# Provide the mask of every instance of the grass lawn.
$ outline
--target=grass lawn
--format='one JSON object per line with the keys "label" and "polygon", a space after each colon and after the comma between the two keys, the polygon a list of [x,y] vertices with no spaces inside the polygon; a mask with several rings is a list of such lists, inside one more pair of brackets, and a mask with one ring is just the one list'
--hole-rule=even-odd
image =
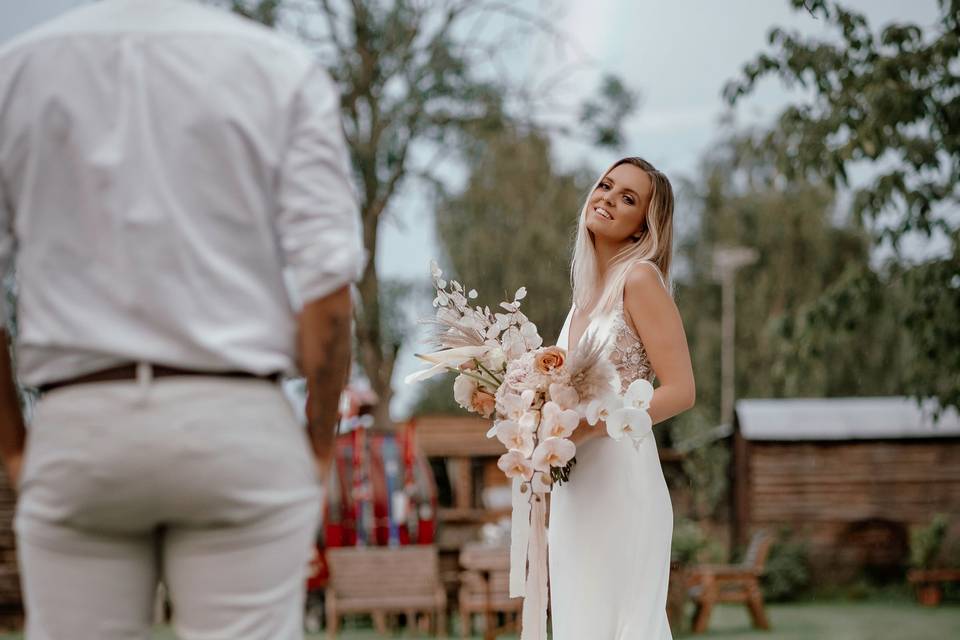
{"label": "grass lawn", "polygon": [[[715,611],[710,632],[701,636],[677,636],[692,638],[735,640],[941,640],[948,638],[960,638],[960,603],[950,603],[935,609],[925,609],[906,600],[857,602],[835,601],[820,601],[800,604],[772,605],[767,609],[774,629],[770,632],[751,631],[745,608],[722,605]],[[379,640],[383,638],[370,631],[354,630],[339,634],[343,640]],[[175,640],[175,636],[168,630],[158,630],[154,640]],[[21,640],[22,635],[0,635],[0,640]],[[326,638],[324,634],[307,635],[308,640],[320,640]],[[516,637],[501,636],[501,640],[509,640]],[[401,636],[413,639],[418,636]]]}

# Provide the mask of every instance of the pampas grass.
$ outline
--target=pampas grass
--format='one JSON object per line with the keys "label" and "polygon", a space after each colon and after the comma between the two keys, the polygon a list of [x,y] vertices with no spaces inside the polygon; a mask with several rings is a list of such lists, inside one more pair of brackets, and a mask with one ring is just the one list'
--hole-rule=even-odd
{"label": "pampas grass", "polygon": [[600,337],[609,333],[601,330],[590,330],[583,335],[575,349],[569,354],[566,365],[569,369],[570,384],[576,391],[582,404],[617,392],[616,382],[618,378],[616,369],[607,356],[609,343]]}

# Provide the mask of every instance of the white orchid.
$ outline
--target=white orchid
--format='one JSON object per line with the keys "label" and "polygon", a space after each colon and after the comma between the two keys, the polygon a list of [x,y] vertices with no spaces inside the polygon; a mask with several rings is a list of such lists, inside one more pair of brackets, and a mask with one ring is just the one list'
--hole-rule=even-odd
{"label": "white orchid", "polygon": [[499,409],[507,419],[519,422],[524,415],[528,413],[536,396],[535,392],[531,390],[527,390],[520,394],[511,393],[505,394],[501,397]]}
{"label": "white orchid", "polygon": [[626,406],[631,406],[645,410],[648,410],[654,393],[654,388],[648,380],[644,379],[637,379],[629,385],[624,395],[624,402]]}
{"label": "white orchid", "polygon": [[549,438],[568,438],[576,428],[579,423],[580,418],[578,412],[571,410],[566,410],[552,400],[543,405],[539,434],[540,440],[545,440]]}
{"label": "white orchid", "polygon": [[610,413],[606,420],[606,426],[608,434],[613,440],[620,440],[625,435],[631,438],[636,445],[651,433],[652,421],[648,413],[644,410],[634,407],[623,407]]}
{"label": "white orchid", "polygon": [[587,406],[585,410],[585,417],[587,421],[591,426],[595,426],[599,421],[606,421],[611,412],[623,407],[621,399],[613,395],[605,397],[594,399]]}
{"label": "white orchid", "polygon": [[638,379],[631,383],[624,394],[621,407],[609,412],[606,418],[607,431],[611,438],[618,440],[625,435],[629,436],[636,447],[652,432],[652,420],[648,412],[653,393],[653,385],[645,379]]}
{"label": "white orchid", "polygon": [[605,422],[608,435],[615,440],[619,440],[626,436],[630,437],[636,446],[651,433],[652,423],[648,411],[653,394],[653,387],[647,380],[639,379],[630,384],[623,396],[608,396],[590,401],[585,410],[585,418],[590,425],[595,425],[600,421]]}
{"label": "white orchid", "polygon": [[531,461],[519,451],[515,450],[511,450],[501,456],[498,460],[498,468],[509,478],[513,478],[518,477],[528,481],[533,477],[534,469]]}
{"label": "white orchid", "polygon": [[534,469],[543,472],[549,472],[551,467],[564,467],[576,453],[576,445],[571,441],[564,438],[548,438],[539,443],[533,453],[532,460]]}
{"label": "white orchid", "polygon": [[524,456],[529,458],[533,452],[535,444],[533,432],[519,423],[511,421],[502,421],[497,424],[496,438],[510,450],[515,450],[521,452]]}
{"label": "white orchid", "polygon": [[521,394],[509,393],[502,393],[502,388],[497,400],[497,411],[504,419],[501,423],[495,423],[486,435],[489,439],[498,434],[499,425],[508,422],[516,423],[532,433],[533,427],[536,423],[536,412],[530,409],[535,398],[535,393],[531,390],[525,391]]}

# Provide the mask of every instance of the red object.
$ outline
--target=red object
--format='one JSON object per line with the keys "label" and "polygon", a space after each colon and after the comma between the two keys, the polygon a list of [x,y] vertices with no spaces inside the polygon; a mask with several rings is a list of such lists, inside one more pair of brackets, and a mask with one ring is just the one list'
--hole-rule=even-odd
{"label": "red object", "polygon": [[[346,412],[341,422],[353,427],[352,431],[339,435],[336,440],[334,458],[325,494],[323,540],[318,543],[307,584],[308,590],[324,589],[329,579],[324,550],[328,547],[353,546],[360,544],[383,546],[390,544],[391,528],[395,531],[397,544],[431,544],[435,540],[437,500],[435,482],[427,459],[417,452],[413,420],[409,422],[396,432],[376,432],[363,426],[361,417],[366,405],[350,396],[342,405]],[[389,456],[396,456],[397,475],[388,483],[387,470]],[[395,501],[406,500],[405,514],[394,513]],[[389,494],[403,491],[403,498]],[[386,446],[387,440],[394,440],[395,446]],[[406,515],[401,521],[396,515]]]}

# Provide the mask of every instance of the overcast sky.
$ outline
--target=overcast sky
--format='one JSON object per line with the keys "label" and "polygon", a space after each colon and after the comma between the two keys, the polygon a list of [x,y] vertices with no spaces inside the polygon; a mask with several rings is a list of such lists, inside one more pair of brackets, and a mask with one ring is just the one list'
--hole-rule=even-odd
{"label": "overcast sky", "polygon": [[[643,96],[640,110],[628,123],[626,153],[645,157],[673,177],[692,176],[704,151],[718,138],[717,120],[726,110],[719,94],[725,82],[737,75],[743,64],[767,47],[767,33],[775,24],[810,34],[824,33],[823,24],[805,12],[792,12],[787,0],[570,0],[561,19],[563,30],[575,34],[586,55],[596,61],[596,73],[582,77],[583,92],[592,90],[601,71],[615,72]],[[413,193],[396,212],[396,221],[386,226],[377,260],[380,273],[393,277],[426,279],[428,260],[437,254],[429,211]],[[69,8],[84,4],[86,0],[0,0],[0,42]],[[844,4],[864,12],[875,27],[893,20],[907,20],[931,25],[937,17],[937,0],[847,0]],[[737,120],[743,124],[767,123],[792,96],[777,82],[764,82],[757,94],[737,109]],[[588,165],[598,172],[614,158],[612,152],[586,154],[578,146],[561,142],[556,147],[557,160],[566,167]],[[401,416],[411,394],[400,387],[395,411]],[[418,366],[407,355],[398,365],[398,377]]]}

